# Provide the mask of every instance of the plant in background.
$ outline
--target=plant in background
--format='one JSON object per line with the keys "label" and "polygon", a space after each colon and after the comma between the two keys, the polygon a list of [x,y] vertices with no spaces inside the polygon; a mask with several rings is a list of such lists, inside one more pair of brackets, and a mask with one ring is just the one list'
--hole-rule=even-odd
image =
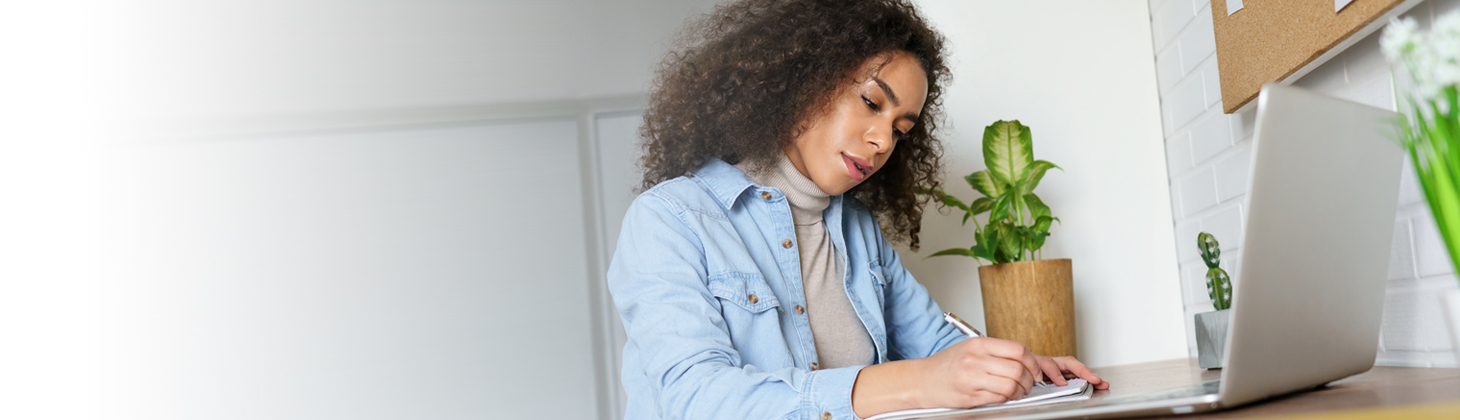
{"label": "plant in background", "polygon": [[1219,267],[1220,259],[1220,250],[1218,241],[1210,233],[1202,232],[1197,239],[1197,244],[1203,260],[1209,269],[1206,274],[1208,293],[1216,310],[1222,310],[1229,309],[1231,305],[1232,289],[1228,273],[1223,269]]}
{"label": "plant in background", "polygon": [[1402,64],[1412,89],[1398,92],[1399,101],[1407,107],[1401,115],[1402,143],[1409,153],[1436,223],[1449,251],[1453,263],[1460,267],[1460,219],[1460,115],[1457,103],[1457,88],[1460,84],[1460,12],[1452,12],[1438,19],[1428,36],[1417,31],[1413,18],[1392,21],[1380,39],[1382,50],[1391,63]]}
{"label": "plant in background", "polygon": [[[975,219],[975,244],[968,248],[952,248],[939,251],[929,256],[960,255],[986,260],[996,264],[1037,259],[1052,223],[1059,220],[1051,215],[1051,211],[1033,192],[1048,169],[1059,167],[1047,161],[1032,159],[1032,132],[1016,120],[1004,121],[1000,120],[985,128],[983,136],[983,154],[987,169],[975,172],[965,177],[970,186],[984,195],[967,204],[942,190],[923,188],[918,193],[930,195],[946,206],[964,211],[962,224]],[[978,224],[976,217],[989,212],[986,223]]]}

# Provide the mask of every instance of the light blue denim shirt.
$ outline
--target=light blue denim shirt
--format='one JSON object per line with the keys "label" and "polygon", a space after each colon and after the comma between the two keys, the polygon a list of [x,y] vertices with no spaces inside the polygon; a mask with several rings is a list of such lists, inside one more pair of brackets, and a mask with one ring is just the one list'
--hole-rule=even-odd
{"label": "light blue denim shirt", "polygon": [[[796,419],[857,419],[851,408],[851,390],[861,366],[816,370],[817,354],[807,316],[793,309],[806,304],[790,206],[779,189],[757,185],[737,168],[713,158],[692,175],[667,180],[640,194],[629,207],[606,279],[627,331],[622,374],[628,397],[626,419]],[[854,200],[834,195],[823,215],[827,229],[838,252],[848,298],[875,345],[878,362],[927,357],[966,338],[941,319],[941,311],[925,290],[902,266],[898,255],[886,242],[872,213]]]}

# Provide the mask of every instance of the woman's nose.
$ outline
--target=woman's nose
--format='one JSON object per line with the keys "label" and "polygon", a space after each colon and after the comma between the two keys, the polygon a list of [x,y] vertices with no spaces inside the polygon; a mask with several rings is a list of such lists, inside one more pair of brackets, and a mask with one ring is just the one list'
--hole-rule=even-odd
{"label": "woman's nose", "polygon": [[872,127],[867,133],[866,138],[867,143],[873,148],[874,153],[882,153],[888,148],[891,143],[893,134],[891,128],[885,127],[880,128],[876,127]]}

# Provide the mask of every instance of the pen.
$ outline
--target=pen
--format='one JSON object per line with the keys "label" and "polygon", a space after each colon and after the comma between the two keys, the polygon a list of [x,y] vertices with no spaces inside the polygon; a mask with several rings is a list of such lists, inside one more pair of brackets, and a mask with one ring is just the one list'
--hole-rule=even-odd
{"label": "pen", "polygon": [[[944,312],[943,315],[944,320],[971,338],[983,337],[983,334],[975,328],[968,324],[960,318],[950,312]],[[1035,385],[1048,389],[1048,386],[1042,381],[1035,381]]]}
{"label": "pen", "polygon": [[944,312],[943,315],[944,320],[958,329],[966,335],[973,338],[982,337],[982,333],[950,312]]}

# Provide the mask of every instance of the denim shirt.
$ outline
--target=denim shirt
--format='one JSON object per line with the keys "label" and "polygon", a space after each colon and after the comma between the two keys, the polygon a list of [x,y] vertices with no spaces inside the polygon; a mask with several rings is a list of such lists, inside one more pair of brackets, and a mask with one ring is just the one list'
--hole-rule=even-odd
{"label": "denim shirt", "polygon": [[[851,391],[861,366],[817,370],[817,355],[807,314],[793,309],[806,304],[791,212],[784,194],[776,188],[757,185],[740,170],[714,157],[692,175],[667,180],[640,194],[628,209],[607,277],[609,288],[627,331],[622,375],[628,398],[626,419],[856,419],[851,407]],[[942,320],[939,307],[901,264],[898,254],[886,242],[872,213],[854,200],[834,195],[823,216],[836,250],[849,300],[876,347],[877,362],[927,357],[966,338]]]}

